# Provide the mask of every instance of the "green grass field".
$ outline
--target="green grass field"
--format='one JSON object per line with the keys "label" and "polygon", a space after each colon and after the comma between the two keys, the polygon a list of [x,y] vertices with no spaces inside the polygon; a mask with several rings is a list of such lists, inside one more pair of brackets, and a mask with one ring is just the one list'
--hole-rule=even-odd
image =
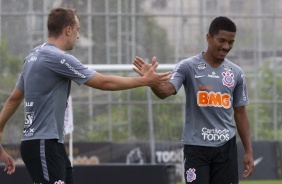
{"label": "green grass field", "polygon": [[[247,181],[240,181],[240,184],[282,184],[282,180],[259,180],[253,181],[255,180],[251,180]],[[184,183],[176,183],[179,184],[186,184]]]}
{"label": "green grass field", "polygon": [[254,181],[250,180],[248,181],[240,181],[240,184],[282,184],[282,180],[260,180]]}

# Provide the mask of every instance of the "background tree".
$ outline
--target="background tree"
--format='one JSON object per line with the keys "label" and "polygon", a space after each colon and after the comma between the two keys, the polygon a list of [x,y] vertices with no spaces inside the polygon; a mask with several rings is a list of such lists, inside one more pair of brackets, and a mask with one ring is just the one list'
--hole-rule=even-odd
{"label": "background tree", "polygon": [[[282,75],[281,77],[282,70],[279,58],[275,62],[274,59],[264,62],[261,66],[257,68],[255,73],[252,71],[253,78],[249,77],[247,82],[248,86],[249,97],[251,102],[247,107],[249,114],[251,125],[252,134],[253,138],[255,137],[254,130],[256,128],[259,135],[259,140],[274,140],[276,135],[276,139],[282,138],[282,113],[281,115],[282,107],[282,102],[281,104],[282,96],[279,94],[282,89]],[[255,101],[252,99],[261,99]]]}
{"label": "background tree", "polygon": [[[1,77],[0,84],[1,88],[0,89],[0,100],[1,104],[0,109],[3,107],[6,100],[7,99],[14,88],[17,80],[21,71],[21,68],[23,64],[23,58],[10,54],[8,47],[7,41],[3,38],[0,45],[0,73]],[[4,143],[11,143],[18,142],[19,139],[20,141],[21,133],[19,133],[19,127],[23,127],[24,117],[23,111],[23,107],[21,106],[19,110],[16,113],[9,121],[5,129],[9,129],[10,130],[4,132],[9,132],[9,134],[5,134],[4,139]]]}

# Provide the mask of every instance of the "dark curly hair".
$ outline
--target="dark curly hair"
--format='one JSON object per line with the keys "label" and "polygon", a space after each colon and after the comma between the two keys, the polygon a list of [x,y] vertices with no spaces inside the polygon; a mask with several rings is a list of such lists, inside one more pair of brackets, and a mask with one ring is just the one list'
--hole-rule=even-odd
{"label": "dark curly hair", "polygon": [[209,34],[212,36],[216,35],[221,30],[223,30],[231,32],[236,32],[236,26],[234,22],[228,18],[223,16],[218,16],[220,17],[216,17],[211,23],[209,29]]}

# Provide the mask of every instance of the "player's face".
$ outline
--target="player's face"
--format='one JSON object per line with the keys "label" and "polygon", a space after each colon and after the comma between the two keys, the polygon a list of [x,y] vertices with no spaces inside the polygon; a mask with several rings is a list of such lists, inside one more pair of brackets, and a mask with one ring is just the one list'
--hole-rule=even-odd
{"label": "player's face", "polygon": [[223,61],[226,56],[231,49],[232,49],[234,41],[235,41],[235,32],[232,32],[221,30],[220,29],[219,33],[213,36],[212,36],[208,34],[207,36],[208,44],[208,48],[210,52],[214,58],[216,60]]}
{"label": "player's face", "polygon": [[79,31],[80,27],[79,18],[78,20],[77,16],[75,16],[75,24],[73,28],[71,28],[69,39],[68,47],[67,50],[72,50],[77,40],[78,38],[79,40]]}

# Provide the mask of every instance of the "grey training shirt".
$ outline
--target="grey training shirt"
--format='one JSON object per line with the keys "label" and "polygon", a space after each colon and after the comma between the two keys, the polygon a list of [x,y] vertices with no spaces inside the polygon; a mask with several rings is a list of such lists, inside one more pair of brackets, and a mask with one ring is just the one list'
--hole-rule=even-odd
{"label": "grey training shirt", "polygon": [[23,70],[17,83],[17,87],[25,93],[25,120],[22,140],[43,139],[58,139],[58,142],[63,143],[64,141],[64,117],[67,104],[67,99],[70,93],[72,79],[79,85],[83,84],[94,76],[96,72],[82,65],[80,61],[73,56],[61,50],[52,44],[46,43],[33,49],[25,59],[24,63]]}
{"label": "grey training shirt", "polygon": [[186,97],[186,109],[185,126],[183,131],[182,142],[187,145],[195,145],[217,147],[222,145],[227,141],[236,135],[236,127],[233,116],[233,107],[238,107],[248,105],[248,98],[246,84],[244,74],[240,67],[236,65],[227,59],[225,59],[218,68],[213,68],[206,62],[201,53],[201,54],[183,60],[174,68],[170,81],[178,92],[182,85],[184,86]]}

